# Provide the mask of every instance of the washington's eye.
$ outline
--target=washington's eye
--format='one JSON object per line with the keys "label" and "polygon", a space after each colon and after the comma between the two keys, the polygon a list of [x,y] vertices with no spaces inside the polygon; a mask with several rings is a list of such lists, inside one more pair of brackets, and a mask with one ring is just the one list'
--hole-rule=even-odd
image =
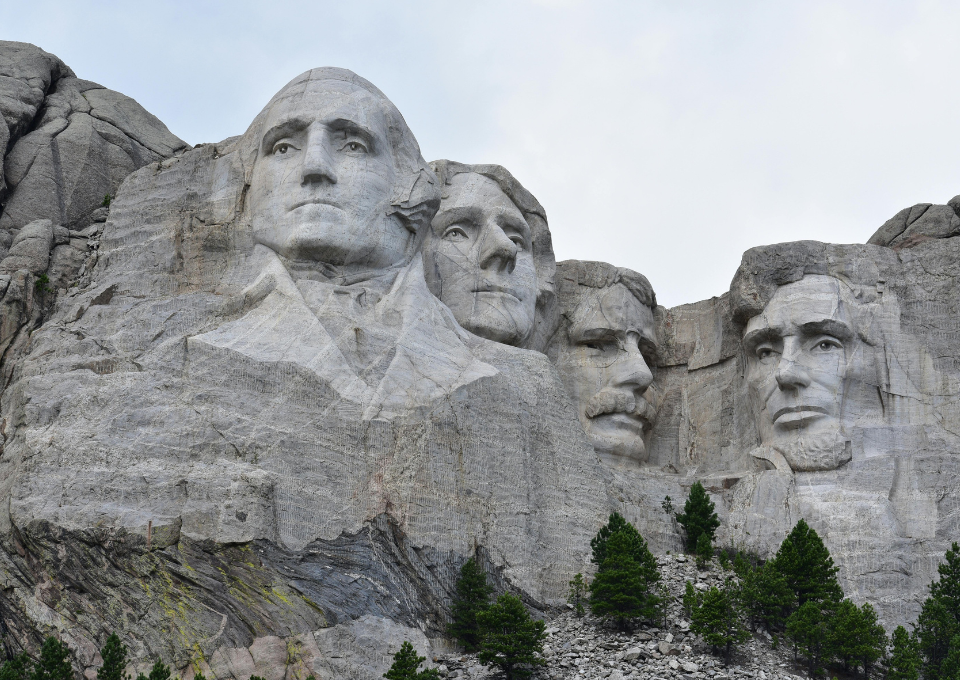
{"label": "washington's eye", "polygon": [[354,153],[367,153],[367,148],[362,143],[355,141],[351,141],[344,144],[343,150],[348,151]]}
{"label": "washington's eye", "polygon": [[293,147],[287,143],[282,142],[275,145],[273,149],[273,154],[285,154]]}
{"label": "washington's eye", "polygon": [[468,237],[464,229],[458,226],[451,226],[446,229],[443,234],[443,238],[447,240],[460,241],[468,239]]}

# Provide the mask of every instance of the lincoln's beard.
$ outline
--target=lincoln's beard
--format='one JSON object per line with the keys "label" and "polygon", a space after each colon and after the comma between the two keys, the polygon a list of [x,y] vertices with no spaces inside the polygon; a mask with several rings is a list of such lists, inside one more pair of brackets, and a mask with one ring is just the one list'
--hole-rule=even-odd
{"label": "lincoln's beard", "polygon": [[819,471],[836,469],[850,461],[852,456],[850,442],[839,429],[835,431],[802,437],[794,441],[784,444],[778,444],[773,447],[781,453],[795,472]]}

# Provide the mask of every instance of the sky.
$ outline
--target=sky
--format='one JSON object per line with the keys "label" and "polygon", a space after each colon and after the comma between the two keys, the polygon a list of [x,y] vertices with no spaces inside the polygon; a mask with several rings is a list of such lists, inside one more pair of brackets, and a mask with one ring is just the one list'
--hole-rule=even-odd
{"label": "sky", "polygon": [[0,39],[31,42],[60,57],[80,76],[133,97],[188,143],[214,142],[241,133],[275,92],[303,70],[326,65],[349,68],[376,84],[397,106],[418,138],[424,158],[502,164],[541,201],[547,212],[557,259],[604,260],[648,276],[662,305],[673,306],[723,294],[746,248],[805,239],[860,244],[899,210],[920,202],[943,203],[959,193],[960,53],[960,2],[870,0],[739,1],[631,0],[401,0],[140,1],[32,0],[4,8]]}

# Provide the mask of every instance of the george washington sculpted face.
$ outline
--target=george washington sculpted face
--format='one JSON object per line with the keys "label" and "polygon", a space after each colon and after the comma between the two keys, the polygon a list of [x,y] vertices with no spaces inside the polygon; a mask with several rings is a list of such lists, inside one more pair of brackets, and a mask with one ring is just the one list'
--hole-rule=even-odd
{"label": "george washington sculpted face", "polygon": [[255,240],[292,261],[319,262],[357,270],[385,268],[402,261],[413,245],[415,234],[389,209],[397,180],[397,167],[388,135],[389,124],[383,99],[354,83],[335,79],[309,79],[293,84],[275,98],[267,111],[247,198]]}

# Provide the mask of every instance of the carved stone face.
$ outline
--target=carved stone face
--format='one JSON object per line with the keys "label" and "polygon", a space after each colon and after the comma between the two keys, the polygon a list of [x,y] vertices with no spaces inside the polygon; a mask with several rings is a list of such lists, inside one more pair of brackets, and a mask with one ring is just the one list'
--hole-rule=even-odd
{"label": "carved stone face", "polygon": [[337,80],[313,80],[290,88],[290,92],[275,101],[268,112],[248,195],[254,239],[291,260],[375,269],[387,267],[402,260],[414,237],[395,216],[387,216],[397,174],[387,134],[387,120],[378,97],[353,84]]}
{"label": "carved stone face", "polygon": [[588,290],[573,315],[565,345],[557,356],[557,366],[576,405],[581,424],[601,459],[613,464],[638,463],[647,460],[643,436],[651,426],[656,410],[643,396],[653,380],[647,359],[655,352],[656,338],[652,308],[641,303],[621,283],[606,288]]}
{"label": "carved stone face", "polygon": [[475,173],[458,173],[449,180],[446,197],[442,201],[424,245],[424,267],[429,289],[449,307],[461,326],[481,337],[511,345],[521,345],[533,329],[538,289],[530,229],[522,213],[493,180]]}
{"label": "carved stone face", "polygon": [[853,327],[851,304],[842,293],[840,280],[827,276],[810,275],[797,282],[779,288],[762,313],[748,322],[744,337],[747,370],[746,378],[753,400],[762,445],[772,446],[781,452],[794,470],[832,469],[849,459],[849,453],[837,446],[843,416],[845,384],[851,377],[859,341]]}

